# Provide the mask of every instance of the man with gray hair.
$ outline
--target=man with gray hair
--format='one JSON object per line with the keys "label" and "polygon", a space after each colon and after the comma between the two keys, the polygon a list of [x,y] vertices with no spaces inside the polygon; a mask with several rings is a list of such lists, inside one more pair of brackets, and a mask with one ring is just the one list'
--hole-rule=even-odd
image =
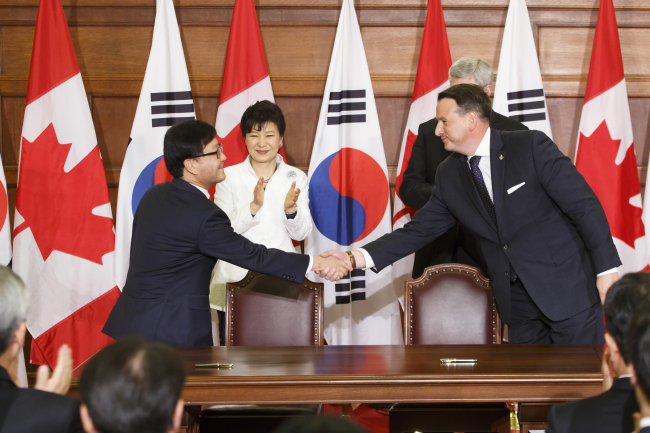
{"label": "man with gray hair", "polygon": [[[434,184],[435,175],[438,167],[452,152],[446,150],[440,137],[434,134],[439,121],[435,118],[420,125],[417,138],[413,146],[411,156],[399,192],[402,203],[419,211],[429,200]],[[478,267],[485,275],[486,267],[480,255],[476,250],[474,237],[460,225],[452,228],[437,239],[416,252],[412,277],[417,279],[428,266],[445,263],[461,263]],[[493,73],[491,66],[485,61],[477,57],[463,57],[454,63],[449,70],[450,85],[465,84],[475,84],[481,87],[489,97],[492,93]],[[493,111],[490,118],[490,128],[501,131],[527,130],[527,126]]]}
{"label": "man with gray hair", "polygon": [[83,432],[79,411],[79,401],[64,395],[69,389],[72,370],[71,350],[65,345],[59,349],[57,366],[51,376],[47,366],[40,367],[37,374],[35,389],[22,389],[18,387],[17,373],[19,354],[23,349],[26,331],[26,320],[29,303],[29,295],[22,280],[8,268],[0,266],[0,433],[20,433],[43,432],[54,433]]}

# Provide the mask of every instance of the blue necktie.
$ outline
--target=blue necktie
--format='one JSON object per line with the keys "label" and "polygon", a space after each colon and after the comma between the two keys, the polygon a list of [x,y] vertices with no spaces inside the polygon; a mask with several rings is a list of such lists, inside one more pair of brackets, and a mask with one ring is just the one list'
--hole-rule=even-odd
{"label": "blue necktie", "polygon": [[[474,156],[469,159],[471,169],[470,171],[478,192],[483,204],[494,223],[498,227],[494,205],[488,191],[481,172],[479,168],[479,163],[482,156]],[[514,283],[517,279],[517,275],[513,267],[509,264],[510,280]]]}

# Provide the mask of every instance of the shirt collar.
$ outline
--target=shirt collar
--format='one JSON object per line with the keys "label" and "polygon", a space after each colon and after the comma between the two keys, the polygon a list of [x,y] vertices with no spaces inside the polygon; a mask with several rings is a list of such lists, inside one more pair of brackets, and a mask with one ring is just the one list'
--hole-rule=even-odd
{"label": "shirt collar", "polygon": [[[249,155],[245,160],[244,162],[246,165],[250,173],[251,172],[257,179],[257,176],[251,164],[252,157]],[[282,167],[284,161],[282,157],[278,152],[275,156],[275,160],[278,165],[276,171],[279,171]]]}
{"label": "shirt collar", "polygon": [[490,143],[491,129],[489,126],[473,156],[490,157]]}
{"label": "shirt collar", "polygon": [[194,184],[190,183],[190,185],[192,185],[200,191],[209,199],[210,195],[208,191],[208,190],[205,189]]}

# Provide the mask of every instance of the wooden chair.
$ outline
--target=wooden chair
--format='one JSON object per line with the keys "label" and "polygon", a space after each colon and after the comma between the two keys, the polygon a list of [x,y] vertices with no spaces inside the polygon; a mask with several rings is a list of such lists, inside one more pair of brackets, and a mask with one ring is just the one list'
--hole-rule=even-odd
{"label": "wooden chair", "polygon": [[[501,344],[501,322],[494,298],[490,280],[484,277],[477,268],[460,264],[445,264],[428,267],[419,279],[405,281],[404,344]],[[451,431],[478,432],[496,431],[510,432],[510,411],[506,403],[476,404],[455,403],[451,404],[394,404],[389,413],[389,432],[447,432]]]}
{"label": "wooden chair", "polygon": [[[226,346],[268,346],[323,345],[323,284],[313,282],[305,278],[302,283],[295,283],[250,271],[242,281],[227,284],[226,295],[226,321],[224,342]],[[287,419],[298,416],[313,415],[321,411],[323,405],[229,405],[207,407],[199,414],[199,431],[206,432],[242,431],[271,432]]]}

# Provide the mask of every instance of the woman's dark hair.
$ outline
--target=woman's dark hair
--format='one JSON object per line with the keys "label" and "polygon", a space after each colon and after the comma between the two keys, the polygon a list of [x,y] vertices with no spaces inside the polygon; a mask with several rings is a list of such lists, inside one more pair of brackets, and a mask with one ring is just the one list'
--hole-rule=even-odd
{"label": "woman's dark hair", "polygon": [[639,385],[646,397],[650,397],[650,303],[646,302],[637,308],[628,326],[625,338],[626,354],[630,362],[633,366],[637,379]]}
{"label": "woman's dark hair", "polygon": [[445,98],[449,98],[455,100],[458,106],[457,110],[458,114],[464,116],[471,111],[476,112],[480,120],[489,123],[492,110],[490,99],[483,89],[477,85],[473,84],[459,84],[448,88],[438,94],[438,102]]}
{"label": "woman's dark hair", "polygon": [[174,412],[182,391],[185,375],[183,362],[177,350],[160,343],[149,343],[139,337],[131,336],[122,338],[98,352],[88,363],[83,370],[79,384],[82,403],[86,405],[93,423],[99,433],[163,433],[172,428]]}
{"label": "woman's dark hair", "polygon": [[184,163],[185,160],[199,156],[203,151],[206,145],[210,143],[216,136],[216,132],[215,128],[205,122],[198,120],[190,120],[171,127],[164,136],[164,158],[167,169],[174,178],[179,178],[183,175]]}
{"label": "woman's dark hair", "polygon": [[259,101],[248,107],[242,116],[240,126],[242,132],[242,136],[245,138],[246,134],[250,133],[253,129],[258,130],[266,123],[271,122],[275,124],[281,137],[283,138],[286,126],[283,114],[280,108],[275,104],[267,100],[262,101]]}

